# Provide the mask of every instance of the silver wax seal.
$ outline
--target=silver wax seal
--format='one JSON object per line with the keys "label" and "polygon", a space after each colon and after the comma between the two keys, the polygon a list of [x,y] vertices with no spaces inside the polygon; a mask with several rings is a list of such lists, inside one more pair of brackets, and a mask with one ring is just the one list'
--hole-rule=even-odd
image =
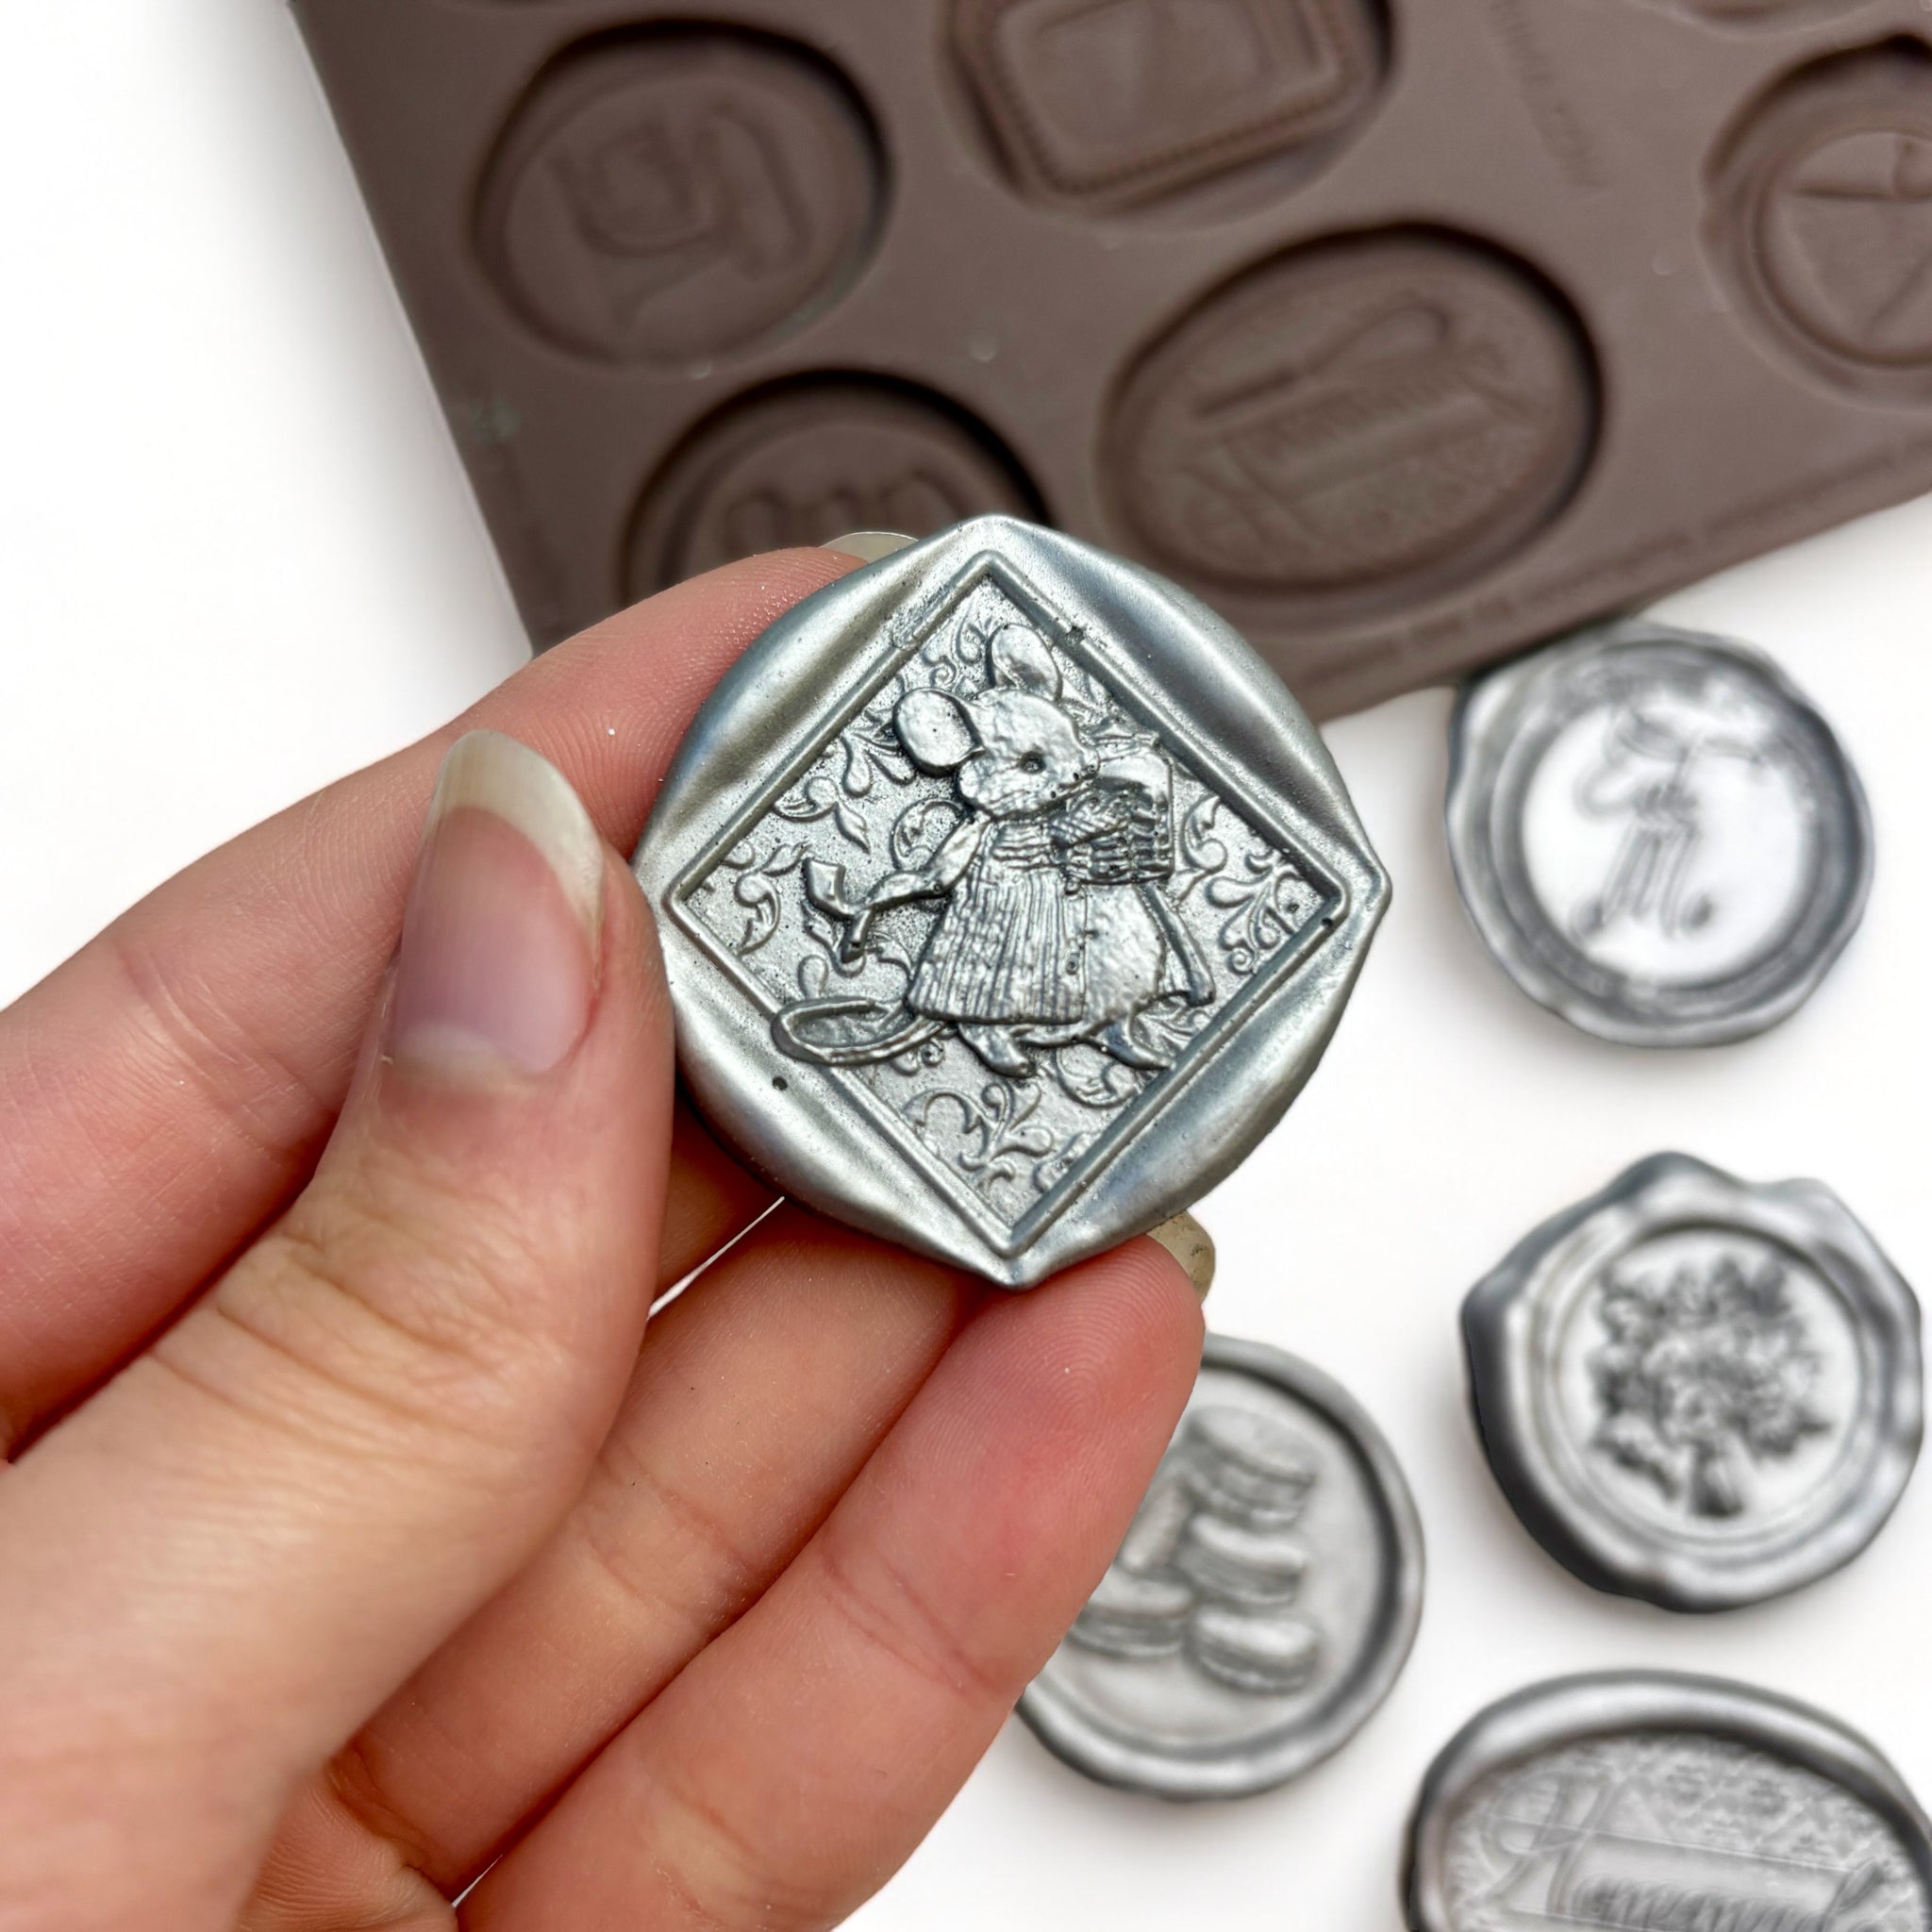
{"label": "silver wax seal", "polygon": [[1338,1020],[1387,902],[1388,885],[1320,739],[1274,675],[1207,607],[1142,569],[1020,521],[985,517],[869,565],[784,616],[745,654],[695,720],[657,804],[635,862],[662,930],[685,1080],[720,1134],[775,1185],[828,1214],[1009,1286],[1023,1287],[1182,1211],[1250,1153],[1309,1076]]}
{"label": "silver wax seal", "polygon": [[1449,1743],[1427,1773],[1410,1828],[1406,1890],[1410,1932],[1519,1932],[1588,1926],[1597,1932],[1926,1932],[1932,1925],[1932,1840],[1925,1817],[1894,1769],[1860,1736],[1809,1707],[1735,1683],[1667,1674],[1625,1673],[1562,1679],[1528,1689],[1486,1709]]}
{"label": "silver wax seal", "polygon": [[1748,1037],[1784,1019],[1812,992],[1857,926],[1873,870],[1870,822],[1860,785],[1828,725],[1779,671],[1758,653],[1732,642],[1634,619],[1580,635],[1493,672],[1469,687],[1455,716],[1447,816],[1450,853],[1461,893],[1487,947],[1524,991],[1580,1028],[1617,1042],[1657,1046],[1714,1044]]}
{"label": "silver wax seal", "polygon": [[1911,1291],[1836,1195],[1814,1181],[1752,1187],[1684,1155],[1663,1154],[1635,1166],[1602,1192],[1533,1231],[1469,1296],[1462,1314],[1477,1424],[1493,1471],[1518,1514],[1547,1550],[1587,1583],[1681,1611],[1715,1611],[1790,1591],[1840,1568],[1869,1544],[1900,1499],[1920,1448],[1923,1403],[1919,1308]]}
{"label": "silver wax seal", "polygon": [[1194,1393],[1122,1549],[1060,1648],[1021,1700],[1020,1715],[1058,1757],[1095,1779],[1175,1799],[1227,1798],[1261,1791],[1295,1776],[1343,1744],[1383,1701],[1405,1663],[1420,1618],[1423,1586],[1422,1533],[1406,1483],[1383,1437],[1356,1403],[1324,1374],[1271,1347],[1209,1335]]}

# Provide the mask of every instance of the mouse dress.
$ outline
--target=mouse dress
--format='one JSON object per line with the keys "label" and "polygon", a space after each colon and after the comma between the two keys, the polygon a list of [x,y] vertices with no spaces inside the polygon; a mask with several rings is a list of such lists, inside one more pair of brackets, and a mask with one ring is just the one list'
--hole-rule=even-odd
{"label": "mouse dress", "polygon": [[911,1011],[950,1022],[1085,1029],[1128,1018],[1163,993],[1181,993],[1196,1004],[1211,995],[1211,974],[1156,884],[1173,870],[1171,810],[1164,769],[1121,759],[1108,767],[1112,779],[1088,783],[1043,812],[1023,817],[974,816],[956,831],[933,862],[933,874],[952,880],[950,895],[906,998]]}
{"label": "mouse dress", "polygon": [[955,832],[934,868],[944,873],[964,862],[924,955],[906,999],[912,1010],[932,1018],[969,1023],[1061,1024],[1080,1020],[1085,1009],[1084,922],[1079,916],[1080,895],[1068,891],[1049,812],[1027,817],[974,816]]}

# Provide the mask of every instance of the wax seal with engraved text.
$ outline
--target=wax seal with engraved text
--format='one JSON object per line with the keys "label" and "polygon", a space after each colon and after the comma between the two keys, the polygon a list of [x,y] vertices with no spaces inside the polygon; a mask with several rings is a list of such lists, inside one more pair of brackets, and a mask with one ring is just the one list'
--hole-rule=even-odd
{"label": "wax seal with engraved text", "polygon": [[1320,1371],[1268,1346],[1209,1335],[1194,1393],[1121,1550],[1058,1651],[1022,1698],[1019,1715],[1064,1762],[1100,1781],[1176,1800],[1242,1797],[1281,1784],[1338,1750],[1379,1707],[1400,1674],[1420,1622],[1424,1552],[1418,1520],[1400,1469],[1380,1432],[1354,1400]]}
{"label": "wax seal with engraved text", "polygon": [[845,1222],[1017,1289],[1185,1209],[1252,1151],[1311,1074],[1340,1017],[1387,900],[1388,885],[1320,739],[1274,675],[1211,611],[1150,573],[1058,535],[1004,517],[982,517],[867,566],[779,619],[726,677],[695,721],[658,802],[635,862],[662,932],[684,1075],[702,1110],[742,1158],[785,1191]]}
{"label": "wax seal with engraved text", "polygon": [[1409,1932],[1513,1932],[1582,1926],[1625,1932],[1924,1932],[1932,1923],[1932,1827],[1899,1774],[1870,1742],[1833,1718],[1795,1701],[1729,1681],[1665,1673],[1627,1672],[1573,1677],[1536,1685],[1488,1707],[1447,1744],[1427,1772],[1410,1824],[1405,1890]]}
{"label": "wax seal with engraved text", "polygon": [[1919,1307],[1912,1291],[1836,1194],[1815,1181],[1750,1186],[1682,1154],[1662,1154],[1637,1164],[1600,1193],[1538,1227],[1470,1294],[1462,1313],[1476,1424],[1495,1475],[1522,1520],[1548,1551],[1586,1583],[1680,1611],[1717,1611],[1796,1590],[1848,1563],[1879,1533],[1907,1484],[1921,1444],[1923,1400]]}
{"label": "wax seal with engraved text", "polygon": [[1827,724],[1774,663],[1742,643],[1628,619],[1579,634],[1479,678],[1466,690],[1454,721],[1446,819],[1449,853],[1465,905],[1490,952],[1525,992],[1581,1029],[1621,1043],[1650,1046],[1714,1045],[1754,1036],[1786,1018],[1814,991],[1858,925],[1869,891],[1873,865],[1871,823],[1860,782]]}

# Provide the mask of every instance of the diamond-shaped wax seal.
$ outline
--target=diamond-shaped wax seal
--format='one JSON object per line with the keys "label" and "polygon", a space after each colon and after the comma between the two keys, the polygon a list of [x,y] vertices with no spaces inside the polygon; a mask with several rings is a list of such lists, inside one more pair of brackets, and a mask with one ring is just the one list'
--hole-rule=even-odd
{"label": "diamond-shaped wax seal", "polygon": [[874,562],[795,608],[755,642],[697,716],[661,792],[634,864],[660,924],[686,1084],[717,1132],[776,1187],[835,1218],[1018,1289],[1184,1210],[1252,1152],[1310,1075],[1341,1015],[1388,900],[1388,884],[1321,739],[1271,670],[1205,605],[1143,569],[1021,521],[989,516]]}

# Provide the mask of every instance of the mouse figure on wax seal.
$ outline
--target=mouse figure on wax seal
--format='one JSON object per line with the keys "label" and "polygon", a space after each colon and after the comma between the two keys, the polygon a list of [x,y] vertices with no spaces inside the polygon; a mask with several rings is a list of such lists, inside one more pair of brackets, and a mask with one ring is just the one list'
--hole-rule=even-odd
{"label": "mouse figure on wax seal", "polygon": [[1272,672],[1207,607],[1143,569],[1015,519],[988,516],[872,560],[782,617],[747,653],[693,722],[634,861],[659,921],[687,1087],[722,1138],[777,1188],[840,1219],[1017,1289],[1169,1220],[1244,1159],[1310,1074],[1340,1017],[1387,902],[1388,886],[1321,740]]}
{"label": "mouse figure on wax seal", "polygon": [[810,1036],[816,1019],[849,1017],[849,1001],[800,1002],[778,1016],[778,1042],[799,1058],[837,1064],[891,1058],[952,1027],[991,1073],[1023,1079],[1034,1074],[1033,1050],[1091,1042],[1128,1067],[1158,1072],[1174,1064],[1175,1049],[1141,1024],[1141,1014],[1167,996],[1198,1009],[1214,997],[1213,968],[1161,889],[1176,871],[1173,770],[1150,734],[1106,735],[1107,721],[1073,710],[1051,652],[1032,628],[1009,624],[985,642],[991,684],[971,701],[930,688],[908,692],[894,710],[895,735],[922,772],[952,774],[967,814],[922,865],[891,873],[855,901],[842,864],[808,863],[805,891],[814,906],[842,924],[841,956],[858,957],[882,910],[914,900],[945,902],[902,1004],[874,1040],[820,1045]]}

